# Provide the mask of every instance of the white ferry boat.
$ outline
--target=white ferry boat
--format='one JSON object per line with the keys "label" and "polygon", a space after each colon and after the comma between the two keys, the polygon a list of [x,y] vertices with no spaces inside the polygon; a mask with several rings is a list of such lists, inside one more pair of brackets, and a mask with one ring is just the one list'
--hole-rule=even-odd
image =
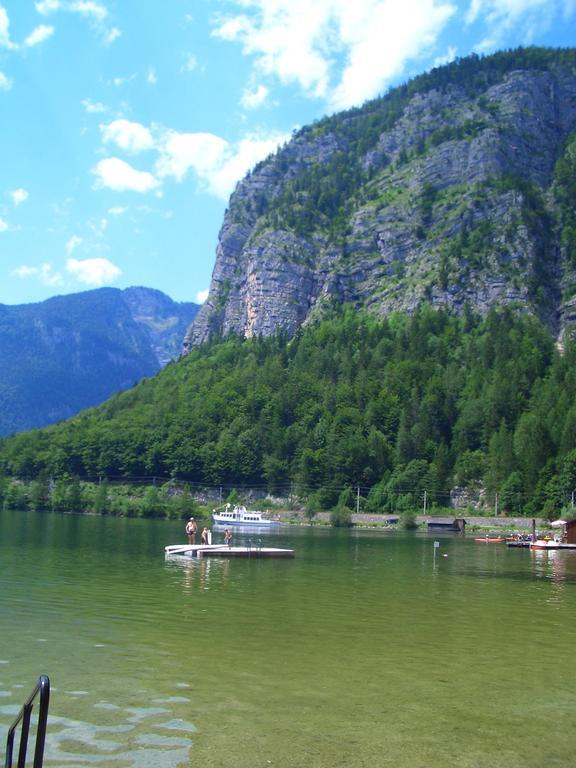
{"label": "white ferry boat", "polygon": [[263,517],[261,511],[248,511],[245,506],[226,504],[222,512],[213,509],[212,517],[215,524],[224,525],[235,525],[263,527],[264,526],[279,525],[278,521],[271,520]]}

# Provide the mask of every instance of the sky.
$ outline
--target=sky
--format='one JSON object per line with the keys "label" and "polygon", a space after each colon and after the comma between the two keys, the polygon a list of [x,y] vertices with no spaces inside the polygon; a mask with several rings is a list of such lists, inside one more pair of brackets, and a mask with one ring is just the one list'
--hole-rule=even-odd
{"label": "sky", "polygon": [[209,288],[219,231],[231,192],[247,171],[285,142],[300,127],[339,110],[357,106],[420,73],[458,57],[522,45],[576,46],[576,0],[0,0],[0,304],[21,304],[105,286],[121,288],[138,285],[159,289],[177,301],[204,302]]}

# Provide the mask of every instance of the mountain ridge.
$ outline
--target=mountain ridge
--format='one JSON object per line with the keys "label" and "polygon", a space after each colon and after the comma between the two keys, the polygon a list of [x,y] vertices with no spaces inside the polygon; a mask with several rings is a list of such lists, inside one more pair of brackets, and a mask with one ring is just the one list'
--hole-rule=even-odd
{"label": "mountain ridge", "polygon": [[205,341],[213,334],[270,335],[281,329],[292,336],[299,326],[321,315],[330,302],[349,303],[385,315],[395,311],[412,312],[424,301],[460,313],[466,303],[485,316],[492,306],[516,304],[544,319],[558,335],[573,322],[576,284],[572,254],[574,235],[567,244],[565,232],[571,225],[562,219],[573,206],[561,206],[557,166],[568,151],[568,164],[575,165],[570,149],[576,124],[576,50],[532,48],[461,60],[420,77],[361,108],[329,117],[297,132],[289,143],[261,163],[240,183],[233,194],[221,228],[209,296],[186,334],[185,351]]}
{"label": "mountain ridge", "polygon": [[0,435],[41,426],[72,416],[81,409],[101,403],[113,393],[131,386],[145,376],[152,376],[171,360],[179,357],[183,333],[198,309],[196,304],[174,302],[160,291],[139,287],[124,289],[102,288],[64,296],[56,296],[42,302],[17,305],[0,305]]}

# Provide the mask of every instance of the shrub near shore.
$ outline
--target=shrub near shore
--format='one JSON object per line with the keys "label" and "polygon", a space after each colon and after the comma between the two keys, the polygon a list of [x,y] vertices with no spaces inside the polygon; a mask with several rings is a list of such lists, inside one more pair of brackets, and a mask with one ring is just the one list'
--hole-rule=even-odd
{"label": "shrub near shore", "polygon": [[2,478],[0,482],[0,505],[6,509],[26,509],[38,511],[74,512],[127,517],[183,519],[192,515],[200,518],[209,516],[210,512],[209,508],[198,503],[188,488],[168,483],[160,485],[127,484],[96,483],[81,481],[77,478],[64,478],[56,481],[46,480],[37,480],[27,483],[12,479]]}

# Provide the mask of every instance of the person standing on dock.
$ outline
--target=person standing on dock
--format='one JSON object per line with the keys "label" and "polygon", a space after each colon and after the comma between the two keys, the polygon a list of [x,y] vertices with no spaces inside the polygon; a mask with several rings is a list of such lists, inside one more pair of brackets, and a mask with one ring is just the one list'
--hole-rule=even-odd
{"label": "person standing on dock", "polygon": [[197,531],[197,525],[194,517],[191,517],[186,526],[185,530],[190,545],[195,545],[195,538]]}
{"label": "person standing on dock", "polygon": [[231,531],[227,528],[225,528],[224,535],[224,544],[230,546],[231,546],[232,536]]}
{"label": "person standing on dock", "polygon": [[207,527],[204,527],[202,532],[201,535],[201,545],[205,545],[209,544],[209,532]]}

